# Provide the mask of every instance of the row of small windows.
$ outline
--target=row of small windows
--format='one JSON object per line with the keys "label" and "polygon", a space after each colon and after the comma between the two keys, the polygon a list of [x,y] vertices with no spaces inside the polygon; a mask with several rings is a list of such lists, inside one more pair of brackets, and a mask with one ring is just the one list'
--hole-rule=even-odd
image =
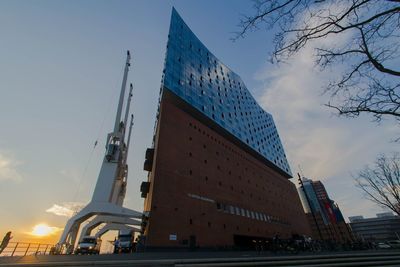
{"label": "row of small windows", "polygon": [[[189,220],[189,224],[192,225],[193,225],[193,220],[191,217]],[[210,229],[212,225],[211,222],[208,221],[207,224],[207,225]],[[228,226],[224,223],[225,224],[222,224],[223,229],[226,229],[227,227]],[[240,229],[240,227],[238,226],[236,226],[236,230],[239,231]],[[249,227],[247,227],[247,231],[250,232],[251,230],[251,228]],[[260,230],[261,229],[257,228],[257,232],[260,232]],[[264,231],[267,233],[268,233],[268,231]]]}
{"label": "row of small windows", "polygon": [[[273,132],[269,133],[262,130],[261,129],[266,127],[259,127],[249,128],[248,129],[246,125],[243,125],[243,126],[250,136],[246,140],[247,143],[250,144],[250,140],[255,145],[256,143],[259,148],[266,149],[264,146],[264,142],[266,142],[269,146],[273,145],[272,146],[276,152],[282,156],[284,156],[283,151],[280,144],[278,146],[279,140],[278,141],[279,135],[275,132]],[[227,114],[228,118],[232,118],[237,116],[237,112],[232,113],[228,112]],[[224,112],[221,112],[220,116],[223,121],[226,117]],[[202,112],[206,111],[206,107],[202,105]],[[211,116],[216,121],[216,117],[214,113],[212,113]],[[237,126],[238,130],[242,130],[241,126]],[[275,143],[278,144],[276,145],[270,142],[270,140]],[[214,105],[211,110],[215,111]],[[242,114],[243,116],[243,112],[239,112]],[[256,138],[252,137],[256,135]],[[241,132],[245,135],[246,133]]]}
{"label": "row of small windows", "polygon": [[[253,162],[246,157],[241,153],[238,152],[229,145],[227,145],[223,142],[208,133],[208,131],[203,130],[198,126],[197,126],[191,122],[187,123],[191,129],[192,128],[200,133],[201,133],[217,143],[232,153],[252,164]],[[253,172],[253,176],[256,176],[256,167],[258,170],[258,167],[254,166]],[[190,157],[194,156],[192,152],[188,152],[189,157]],[[193,141],[193,137],[189,136],[189,141]],[[221,170],[221,168],[218,164],[216,169]],[[203,145],[203,149],[206,149],[207,147],[204,143]],[[217,150],[215,155],[219,156],[220,154]],[[193,172],[191,169],[189,172],[190,176],[191,174],[192,176]],[[227,155],[226,160],[230,162],[230,159]],[[227,174],[231,175],[231,171],[229,169]],[[236,166],[238,166],[241,164],[238,162],[236,162]],[[245,171],[247,172],[249,168],[245,167]],[[207,160],[203,163],[207,164]],[[241,177],[239,174],[239,179],[240,181]],[[262,172],[264,170],[260,169],[261,173]],[[208,179],[208,177],[206,177],[206,182]]]}
{"label": "row of small windows", "polygon": [[216,204],[217,210],[226,213],[233,215],[241,216],[256,220],[262,221],[270,223],[274,223],[286,225],[291,225],[283,219],[277,216],[274,216],[263,213],[250,210],[235,206],[223,204],[217,202]]}
{"label": "row of small windows", "polygon": [[[235,80],[228,79],[228,81],[227,82],[224,76],[222,76],[222,80],[221,84],[223,85],[226,92],[229,90],[233,92],[237,92],[238,93],[237,98],[241,97],[241,99],[251,99],[248,95],[247,91],[242,89],[241,85],[238,85],[237,88],[239,88],[238,92],[231,89],[236,87],[235,83],[236,84]],[[209,84],[213,84],[213,82],[214,78],[211,78],[210,68],[208,68],[210,72],[207,72],[207,76],[209,77],[207,80]],[[192,85],[192,81],[195,81],[195,76],[192,72],[190,75],[190,79],[188,81],[189,85]],[[215,78],[215,82],[216,84],[220,84],[220,75],[216,74]],[[201,75],[200,74],[199,81],[198,81],[200,84],[206,82],[206,79]],[[177,62],[182,63],[180,57],[178,61]],[[229,82],[229,88],[224,87],[228,85]],[[180,79],[179,82],[183,85]],[[217,73],[216,70],[215,69],[215,73]],[[217,87],[220,89],[220,86]],[[244,94],[245,96],[242,95]]]}
{"label": "row of small windows", "polygon": [[[209,64],[214,64],[216,68],[214,73],[217,73],[217,70],[218,62],[216,58],[210,54],[203,44],[197,40],[193,38],[188,38],[187,45],[188,49],[197,52],[199,56],[203,59],[202,55],[206,55],[206,64],[211,65]],[[184,40],[183,35],[184,31],[190,35],[188,37],[192,35],[191,31],[187,28],[183,29],[183,25],[180,31],[176,33],[178,37],[182,42]],[[224,75],[224,69],[221,65],[218,69],[219,69],[222,75]],[[194,46],[192,42],[192,41],[196,41],[198,48],[194,50]],[[199,68],[201,69],[202,65],[200,64]],[[202,53],[204,49],[205,53]],[[208,72],[211,72],[210,68]],[[229,73],[227,75],[229,78]],[[189,52],[187,53],[191,53],[193,52]],[[186,49],[181,49],[184,50]]]}
{"label": "row of small windows", "polygon": [[[265,213],[247,209],[240,207],[217,202],[213,200],[199,196],[198,195],[188,194],[189,197],[197,199],[201,201],[205,201],[210,203],[214,203],[216,208],[218,212],[221,212],[226,214],[244,217],[249,219],[261,221],[262,222],[278,224],[284,226],[289,226],[292,224],[286,220],[279,216],[275,216],[271,215]],[[191,217],[188,223],[193,224],[193,220]],[[208,222],[208,226],[211,227],[211,222]],[[153,207],[153,211],[157,208]],[[179,210],[175,207],[175,211]],[[201,215],[205,215],[204,211]],[[226,226],[224,223],[224,229]]]}
{"label": "row of small windows", "polygon": [[[276,132],[264,134],[266,133],[260,130],[263,129],[267,129],[267,127],[271,127],[276,128],[272,124],[266,120],[260,121],[261,116],[257,116],[251,120],[247,119],[249,126],[251,121],[253,128],[247,128],[246,124],[242,125],[248,133],[248,134],[252,135],[254,131],[254,133],[260,132],[261,136],[257,137],[260,139],[256,143],[253,135],[246,139],[246,142],[257,148],[259,152],[266,149],[262,143],[267,139],[271,138],[275,143],[279,143],[279,136]],[[229,119],[228,122],[232,124],[231,118],[236,117],[240,114],[242,121],[245,121],[247,116],[252,116],[252,111],[246,112],[248,111],[237,113],[236,105],[234,107],[235,112],[226,112]],[[273,149],[282,157],[285,157],[283,150],[281,149],[281,145],[280,145]],[[217,110],[213,104],[211,108],[212,112],[211,116],[214,120],[218,120],[217,116],[213,113]],[[272,158],[275,163],[280,163],[283,165],[286,163],[284,160],[276,160],[276,158]],[[221,111],[219,119],[225,120],[225,113]],[[200,109],[204,112],[207,112],[207,107],[203,104]],[[203,90],[201,90],[201,95],[205,95],[207,93]],[[243,131],[239,124],[237,127],[239,131]],[[223,104],[224,102],[221,98],[218,103]],[[258,127],[254,126],[254,121],[255,122]],[[221,108],[221,110],[225,110],[227,108]],[[283,166],[286,170],[288,166]],[[267,145],[271,145],[269,141]],[[201,82],[199,86],[202,86]],[[219,92],[219,96],[222,96]],[[241,135],[239,132],[239,138]],[[238,108],[241,109],[240,105]],[[225,93],[226,97],[228,95]],[[264,152],[263,154],[267,156]],[[259,111],[262,113],[262,110]]]}
{"label": "row of small windows", "polygon": [[[217,143],[222,146],[226,149],[233,153],[234,153],[243,158],[246,158],[243,156],[235,150],[233,149],[229,146],[225,144],[219,140],[208,133],[207,134],[205,130],[201,130],[200,127],[198,127],[190,122],[189,123],[189,127],[193,127],[193,129],[197,130],[201,133],[202,133]],[[192,137],[189,137],[189,140],[192,141]]]}
{"label": "row of small windows", "polygon": [[[229,88],[225,87],[227,86],[224,79],[221,83],[221,84],[225,92],[230,93],[229,95],[233,99],[237,99],[239,104],[240,99],[245,100],[249,100],[252,105],[256,104],[256,103],[253,99],[247,92],[247,90],[242,90],[242,86],[239,86],[239,90],[234,90],[232,89],[237,87],[229,82]],[[190,74],[190,79],[187,80],[187,84],[191,85],[190,86],[198,84],[202,87],[206,80],[201,75],[198,81],[195,80],[194,77],[193,73]],[[217,92],[218,91],[220,92],[221,91],[221,87],[219,81],[218,74],[216,79],[215,77],[215,83],[219,86],[213,87],[213,79],[211,78],[208,79],[208,84],[210,88],[215,88]],[[183,85],[185,84],[183,80],[179,79],[178,80],[178,84]],[[222,78],[225,79],[225,77]],[[225,96],[228,97],[228,95]]]}
{"label": "row of small windows", "polygon": [[[279,190],[279,194],[278,191],[273,192],[273,191],[269,189],[267,190],[265,186],[259,187],[261,191],[261,187],[264,192],[260,191],[257,192],[262,192],[263,194],[267,191],[268,195],[265,195],[265,199],[258,195],[258,197],[254,196],[253,193],[248,194],[249,198],[252,199],[257,199],[258,201],[262,201],[266,203],[271,203],[276,207],[282,206],[278,203],[276,203],[272,200],[277,197],[286,197],[288,190],[284,190],[277,188],[275,188]],[[241,189],[240,188],[240,192],[243,196],[245,194],[245,190]],[[222,181],[218,181],[218,186],[222,187],[223,185]],[[235,191],[233,185],[230,185],[229,187],[231,191]],[[205,181],[208,182],[210,178],[206,175],[207,176],[204,176]],[[193,171],[189,169],[189,176],[193,175]],[[250,184],[252,183],[250,179],[247,179],[247,183]],[[258,184],[256,182],[254,187],[259,188]],[[217,170],[221,170],[221,166],[217,166]],[[238,176],[238,180],[242,180],[242,176]]]}
{"label": "row of small windows", "polygon": [[[261,114],[265,114],[265,111],[258,107],[258,105],[251,96],[246,96],[245,98],[248,100],[252,100],[243,102],[244,106],[244,110],[254,110],[255,112],[256,113]],[[237,103],[239,106],[234,105],[233,108],[236,112],[237,109],[243,110],[240,104],[242,102],[238,100]],[[217,90],[219,97],[223,96],[220,92],[220,87],[219,85]],[[206,91],[204,89],[200,91],[202,96],[206,95]],[[260,115],[253,118],[253,119],[257,120],[261,120],[262,118]],[[231,91],[233,92],[228,94],[233,97],[232,99],[234,99],[235,93],[235,91]],[[225,101],[228,103],[230,102],[229,99],[224,100],[220,98],[220,103]],[[183,84],[182,80],[178,79],[178,84],[183,85]],[[251,115],[253,111],[249,111],[248,114],[246,111],[245,115]],[[237,95],[237,99],[240,99],[240,96],[242,99],[245,97],[241,96]],[[261,122],[263,123],[267,123],[268,125],[268,120],[265,120]],[[225,97],[229,97],[227,93],[225,93]],[[188,84],[192,85],[191,79]],[[202,83],[198,84],[202,87]],[[226,92],[227,92],[227,88],[224,88]],[[248,94],[246,89],[244,92]],[[214,94],[210,92],[210,96]],[[232,103],[236,102],[233,100]],[[210,98],[211,102],[213,101]],[[192,73],[191,76],[193,75]],[[242,116],[244,115],[243,113]]]}
{"label": "row of small windows", "polygon": [[[193,225],[193,220],[191,217],[189,220],[189,224],[192,225]],[[224,222],[224,224],[222,224],[222,228],[225,229],[227,228],[227,226]],[[207,225],[210,229],[211,227],[211,222],[207,222]],[[236,228],[237,232],[238,231],[241,229],[239,225],[237,225]],[[249,232],[251,232],[252,231],[250,227],[247,227],[247,230]],[[261,232],[259,228],[257,228],[257,233],[260,233]],[[268,234],[269,233],[268,230],[265,230],[265,234]],[[242,227],[245,228],[246,228],[246,227]],[[184,239],[183,241],[185,241]]]}
{"label": "row of small windows", "polygon": [[[283,156],[282,154],[280,158],[277,154],[273,159],[270,154],[268,158],[274,162],[276,164],[278,164],[287,171],[288,171],[288,168],[286,164],[284,163],[286,163],[282,157],[282,156],[285,157],[283,150],[280,149],[280,146],[275,146],[273,143],[273,148],[278,151],[282,152]],[[189,123],[189,127],[193,127],[195,129],[197,128],[196,125],[192,125],[192,123]],[[247,144],[249,144],[249,139],[246,139]],[[264,149],[264,145],[262,143],[261,147]],[[231,150],[233,152],[237,154],[239,154],[235,151]],[[260,149],[259,148],[259,153],[262,153]],[[271,144],[268,140],[268,144],[271,145]],[[199,130],[201,133],[200,127]],[[203,131],[204,133],[205,135],[205,131]],[[249,138],[253,138],[252,136]],[[209,136],[209,134],[206,135]],[[265,155],[267,154],[265,153],[264,153]],[[253,142],[253,139],[252,140]],[[227,149],[227,146],[226,147]]]}
{"label": "row of small windows", "polygon": [[[199,48],[198,46],[197,52],[201,55],[203,54],[202,52],[203,48],[206,51],[207,61],[208,64],[214,64],[215,66],[214,72],[218,74],[217,69],[219,69],[221,73],[222,76],[224,76],[224,71],[225,67],[219,66],[219,68],[217,67],[219,63],[215,57],[212,61],[209,53],[202,43],[196,40],[198,44]],[[231,83],[231,81],[229,73],[229,69],[227,69],[227,76],[230,83]],[[189,49],[191,50],[193,47],[192,41],[189,41]],[[210,66],[209,68],[208,66],[208,76],[210,76],[211,70]],[[190,29],[186,28],[185,29],[190,35],[191,37],[191,33]],[[181,32],[179,35],[178,33],[179,39],[183,40]],[[203,66],[204,65],[200,64],[199,65],[200,73]],[[178,57],[178,62],[182,61],[181,57]],[[236,80],[232,80],[232,84],[236,84]],[[241,87],[241,83],[237,82],[240,87]],[[221,79],[225,80],[225,76]],[[191,55],[191,52],[187,53]],[[217,74],[217,78],[219,78],[218,76]],[[193,38],[188,38],[191,39]]]}

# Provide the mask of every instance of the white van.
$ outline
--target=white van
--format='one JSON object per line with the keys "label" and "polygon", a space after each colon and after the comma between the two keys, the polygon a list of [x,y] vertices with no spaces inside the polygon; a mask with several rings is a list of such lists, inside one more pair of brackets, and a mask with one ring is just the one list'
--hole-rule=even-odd
{"label": "white van", "polygon": [[84,236],[80,242],[79,242],[78,246],[75,251],[75,254],[99,254],[100,250],[101,243],[101,239],[97,238],[93,236]]}

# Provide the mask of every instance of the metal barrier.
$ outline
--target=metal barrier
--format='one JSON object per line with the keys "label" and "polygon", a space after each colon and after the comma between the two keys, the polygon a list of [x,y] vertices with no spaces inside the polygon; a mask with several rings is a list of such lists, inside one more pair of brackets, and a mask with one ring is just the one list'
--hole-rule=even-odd
{"label": "metal barrier", "polygon": [[51,244],[32,243],[22,242],[9,242],[8,246],[4,249],[0,256],[16,256],[37,255],[46,255],[50,254],[55,251],[54,250],[55,245]]}

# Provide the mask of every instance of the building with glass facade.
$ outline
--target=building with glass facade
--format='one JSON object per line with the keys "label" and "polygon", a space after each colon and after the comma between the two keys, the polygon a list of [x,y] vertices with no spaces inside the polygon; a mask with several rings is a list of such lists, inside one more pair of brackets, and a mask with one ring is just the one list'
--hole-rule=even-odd
{"label": "building with glass facade", "polygon": [[289,181],[291,173],[279,135],[271,115],[263,110],[254,99],[239,76],[227,67],[205,47],[185,23],[174,9],[172,13],[157,116],[152,148],[146,151],[145,169],[149,171],[148,180],[142,184],[141,189],[145,202],[144,210],[147,215],[143,221],[143,234],[146,247],[227,247],[251,244],[254,239],[266,240],[278,234],[284,238],[311,233],[294,184]]}
{"label": "building with glass facade", "polygon": [[353,241],[353,236],[349,227],[345,221],[341,211],[335,202],[330,199],[325,187],[321,181],[315,181],[303,177],[302,182],[302,187],[298,188],[299,195],[311,227],[314,239],[328,241],[332,241],[340,243],[345,243]]}

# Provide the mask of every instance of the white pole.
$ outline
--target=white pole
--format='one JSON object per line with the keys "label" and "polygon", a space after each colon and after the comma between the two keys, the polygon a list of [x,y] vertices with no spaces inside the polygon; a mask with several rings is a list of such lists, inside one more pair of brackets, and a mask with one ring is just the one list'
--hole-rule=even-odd
{"label": "white pole", "polygon": [[131,134],[132,130],[133,122],[134,117],[132,113],[131,115],[131,120],[129,130],[127,143],[126,152],[124,160],[124,165],[122,166],[126,166],[127,158],[129,149]]}
{"label": "white pole", "polygon": [[131,60],[129,49],[127,52],[127,57],[124,72],[123,80],[119,99],[119,103],[117,108],[117,112],[115,121],[114,132],[115,133],[119,132],[120,129],[121,115],[123,104],[123,103],[125,92],[127,77],[129,69],[130,63],[130,58]]}
{"label": "white pole", "polygon": [[124,136],[123,141],[125,138],[126,129],[127,127],[128,117],[130,106],[132,95],[133,87],[131,82],[130,87],[129,96],[128,96],[126,108],[125,112],[124,125],[124,132],[123,130],[124,135],[122,136]]}

